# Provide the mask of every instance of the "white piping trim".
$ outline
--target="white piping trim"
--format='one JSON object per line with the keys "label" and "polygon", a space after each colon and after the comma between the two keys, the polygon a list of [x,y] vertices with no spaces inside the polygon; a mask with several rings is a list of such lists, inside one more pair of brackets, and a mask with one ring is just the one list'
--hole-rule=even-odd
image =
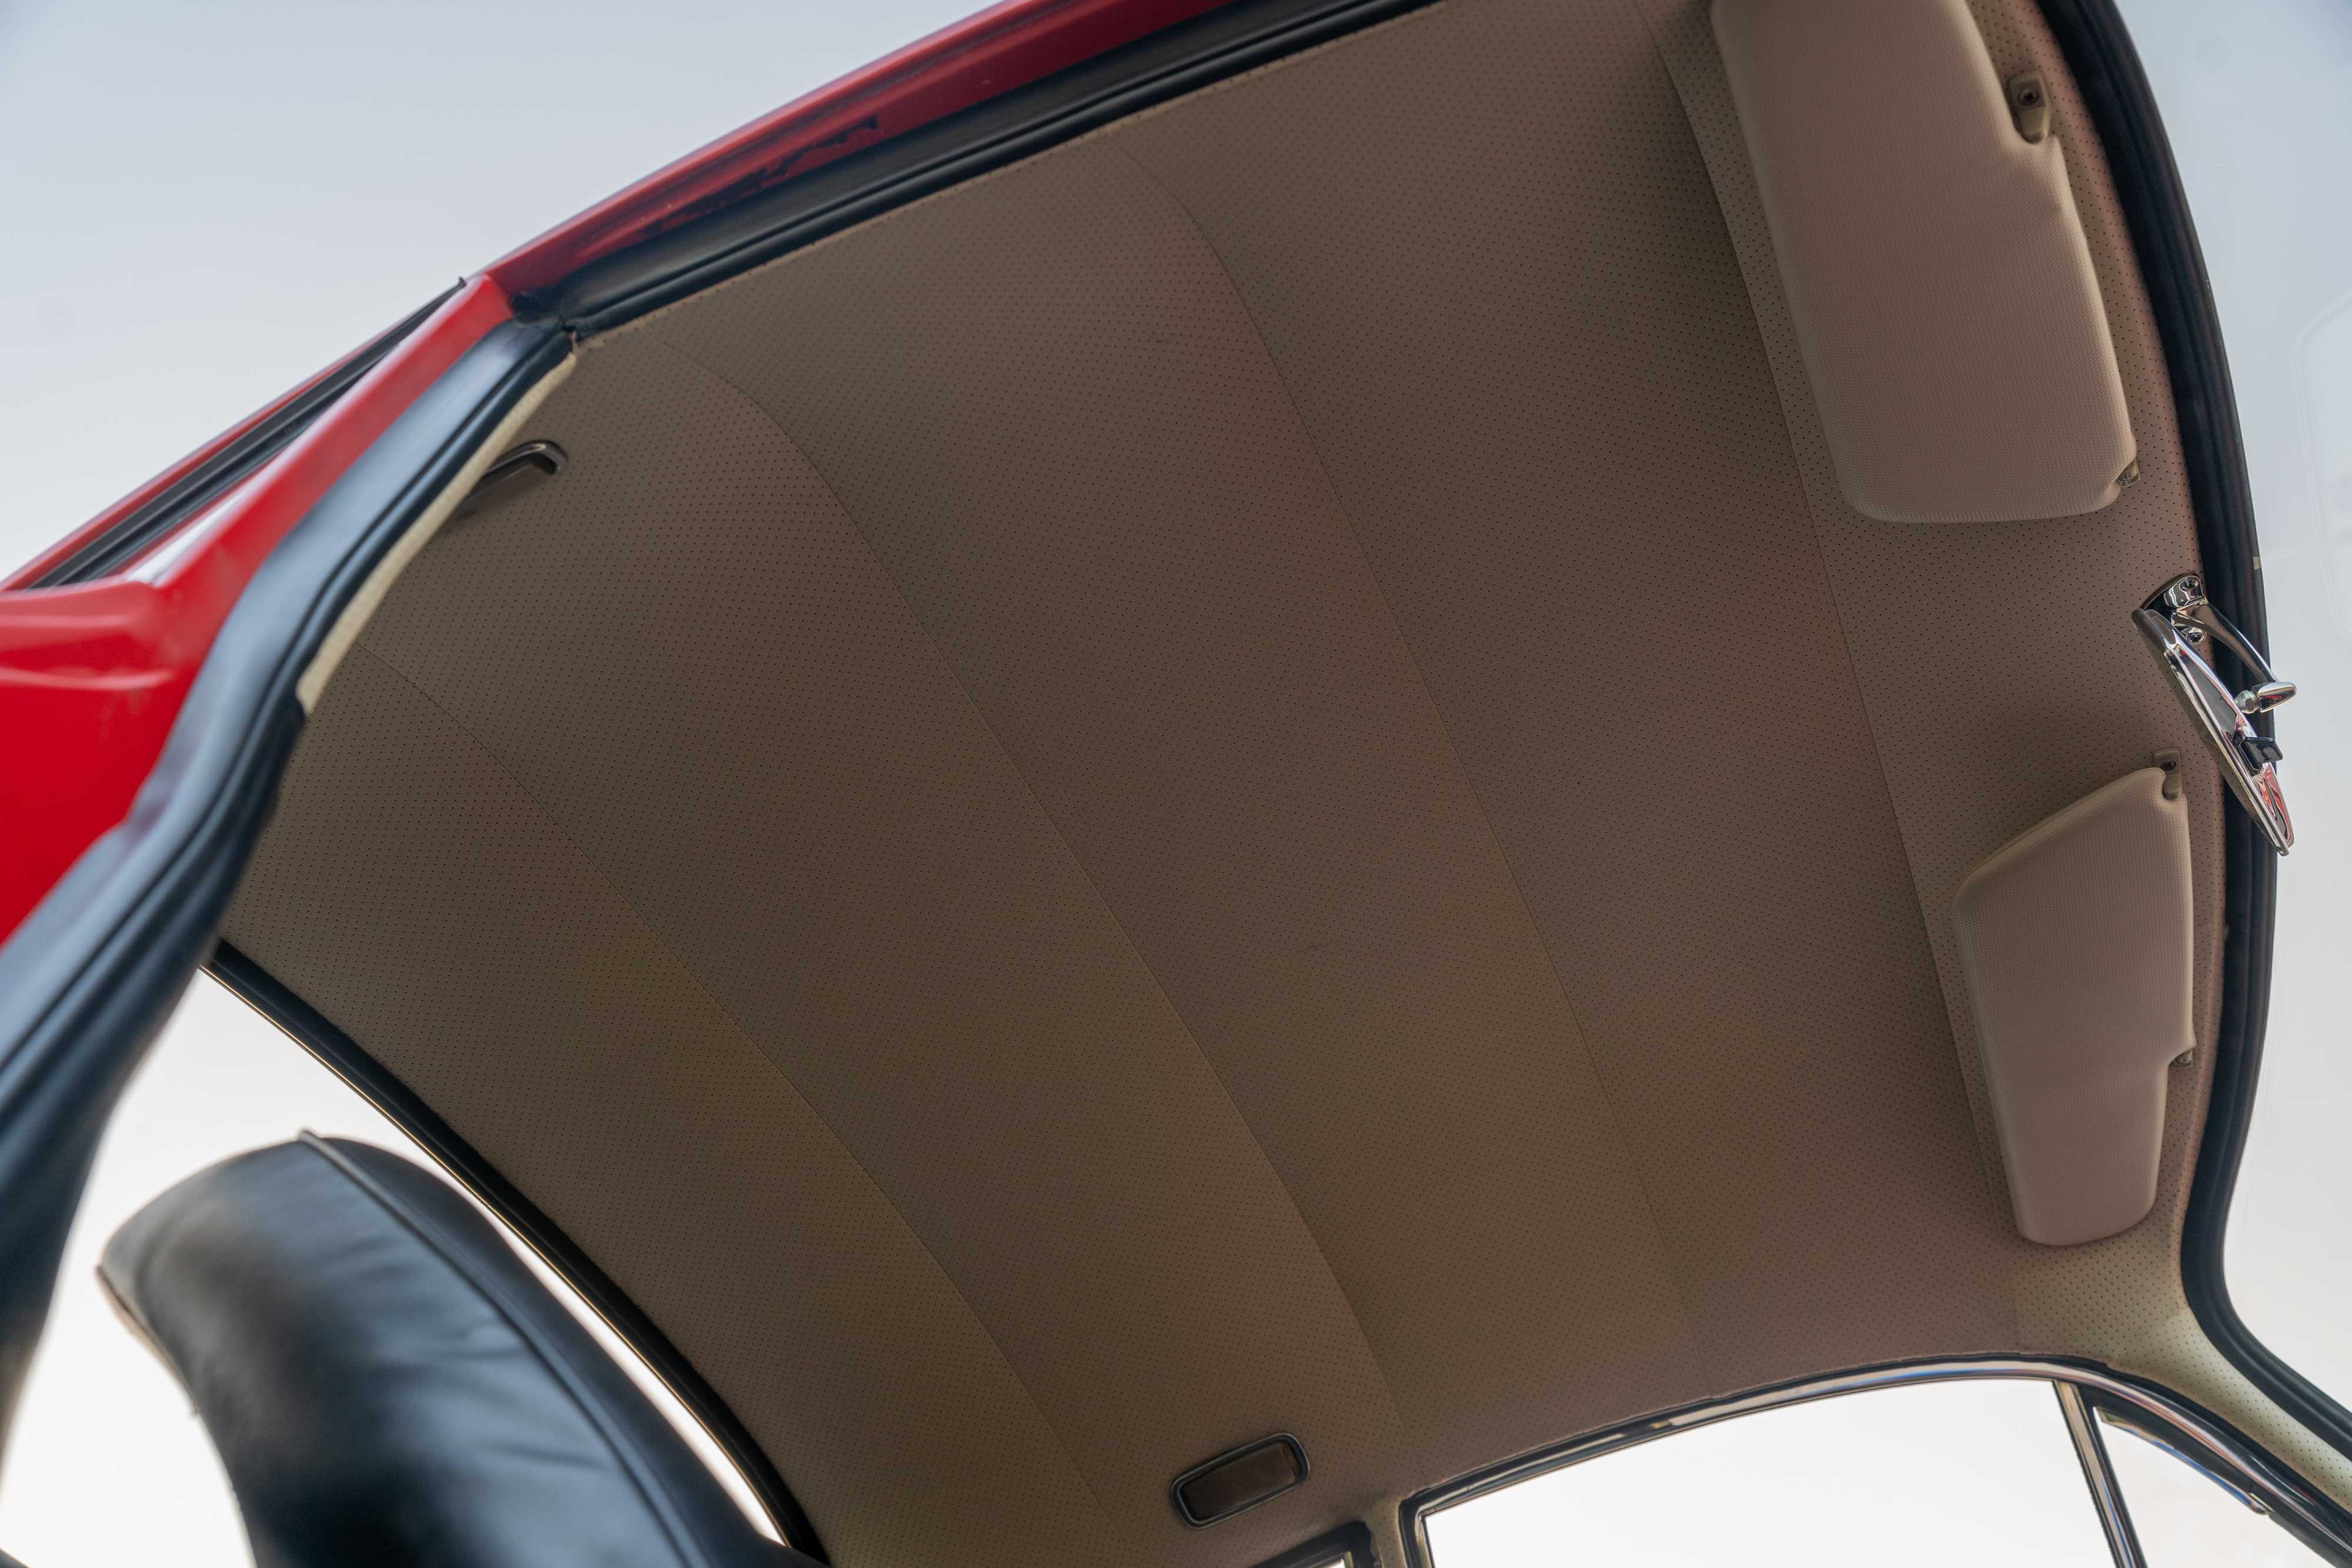
{"label": "white piping trim", "polygon": [[373,570],[330,631],[318,653],[299,678],[295,693],[306,714],[313,711],[327,685],[398,577],[436,533],[499,455],[503,453],[548,396],[567,379],[578,361],[573,352],[526,391],[518,403],[475,451],[458,473]]}

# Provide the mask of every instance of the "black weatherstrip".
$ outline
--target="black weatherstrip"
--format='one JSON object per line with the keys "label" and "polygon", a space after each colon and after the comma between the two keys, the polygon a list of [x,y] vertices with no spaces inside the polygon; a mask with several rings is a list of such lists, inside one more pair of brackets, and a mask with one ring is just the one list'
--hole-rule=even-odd
{"label": "black weatherstrip", "polygon": [[454,286],[347,358],[239,437],[26,587],[46,589],[89,581],[120,570],[145,549],[204,510],[265,465],[438,308],[460,286]]}
{"label": "black weatherstrip", "polygon": [[417,1094],[305,1000],[225,940],[205,966],[206,971],[300,1044],[416,1142],[430,1156],[512,1229],[640,1355],[734,1463],[789,1546],[821,1562],[827,1561],[813,1527],[767,1455],[721,1397],[662,1331],[581,1248]]}
{"label": "black weatherstrip", "polygon": [[[2252,503],[2230,374],[2215,304],[2186,197],[2149,83],[2114,0],[2042,0],[2042,7],[2074,74],[2106,153],[2163,343],[2184,451],[2207,594],[2260,647],[2269,646]],[[2347,1457],[2352,1457],[2352,1414],[2264,1347],[2237,1315],[2224,1279],[2224,1233],[2259,1075],[2269,998],[2277,863],[2259,828],[2232,798],[2224,809],[2226,857],[2221,1007],[2211,1096],[2184,1226],[2181,1270],[2187,1299],[2203,1332],[2234,1365],[2295,1419]],[[2272,722],[2266,714],[2253,721],[2267,735]]]}
{"label": "black weatherstrip", "polygon": [[669,233],[587,265],[550,287],[517,300],[518,311],[544,313],[582,334],[604,330],[879,214],[1024,158],[1146,108],[1431,3],[1427,0],[1235,0],[1220,7],[782,183]]}
{"label": "black weatherstrip", "polygon": [[306,719],[295,685],[368,576],[534,384],[569,355],[570,340],[555,329],[508,322],[492,329],[403,413],[268,554],[230,611],[125,821],[97,841],[0,948],[0,1434],[4,1432],[46,1314],[62,1248],[107,1117],[150,1041],[213,946],[219,923],[270,810],[282,770]]}

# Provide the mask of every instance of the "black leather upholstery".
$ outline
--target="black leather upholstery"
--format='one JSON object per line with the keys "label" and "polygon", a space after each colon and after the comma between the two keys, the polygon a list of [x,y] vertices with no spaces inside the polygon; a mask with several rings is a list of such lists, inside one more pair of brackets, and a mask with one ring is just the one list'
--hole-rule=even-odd
{"label": "black leather upholstery", "polygon": [[381,1149],[306,1137],[235,1158],[181,1182],[127,1222],[107,1246],[100,1273],[130,1322],[149,1339],[187,1387],[233,1481],[258,1568],[765,1568],[814,1563],[761,1536],[664,1418],[522,1265],[494,1228],[438,1178]]}

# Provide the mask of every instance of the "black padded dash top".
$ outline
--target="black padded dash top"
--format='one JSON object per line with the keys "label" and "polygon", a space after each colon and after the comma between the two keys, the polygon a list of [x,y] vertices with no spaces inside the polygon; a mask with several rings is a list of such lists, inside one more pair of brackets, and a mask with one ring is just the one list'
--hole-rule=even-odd
{"label": "black padded dash top", "polygon": [[100,1274],[130,1323],[150,1340],[189,1391],[233,1482],[258,1568],[774,1568],[814,1562],[761,1536],[667,1422],[520,1262],[490,1224],[435,1176],[364,1144],[305,1138],[225,1161],[173,1186],[127,1222],[107,1245]]}

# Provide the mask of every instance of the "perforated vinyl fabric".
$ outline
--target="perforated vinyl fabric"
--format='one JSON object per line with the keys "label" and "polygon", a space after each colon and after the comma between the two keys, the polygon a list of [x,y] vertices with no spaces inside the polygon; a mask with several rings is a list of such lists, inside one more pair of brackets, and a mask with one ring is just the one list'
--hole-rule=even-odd
{"label": "perforated vinyl fabric", "polygon": [[[2098,160],[2046,37],[2003,11],[1988,34],[2044,67],[2113,319],[2146,477],[2093,517],[1958,530],[1870,523],[1843,509],[1803,384],[1702,11],[1676,1],[1447,0],[905,208],[596,341],[524,433],[572,454],[560,479],[440,536],[397,584],[314,715],[227,935],[421,1092],[630,1291],[765,1443],[843,1568],[938,1563],[1246,1564],[1358,1516],[1394,1552],[1397,1500],[1485,1462],[1703,1396],[1901,1355],[2072,1351],[2189,1376],[2173,1257],[2210,1051],[2175,1074],[2158,1211],[2114,1241],[2053,1252],[2015,1237],[1948,928],[1952,888],[2009,836],[2168,747],[2200,758],[2124,615],[2195,553],[2160,364]],[[1295,1492],[1205,1531],[1178,1521],[1165,1488],[1188,1465],[1276,1429],[1297,1435],[1314,1469]],[[2218,781],[2191,763],[2202,1038],[2210,1039],[2218,926]],[[2218,1408],[2262,1414],[2198,1364]]]}
{"label": "perforated vinyl fabric", "polygon": [[[700,1003],[788,1079],[947,1275],[1023,1396],[1003,1418],[1045,1416],[1069,1458],[973,1439],[959,1468],[1012,1509],[1089,1514],[1107,1493],[1109,1537],[1182,1531],[1164,1497],[1168,1480],[1193,1462],[1271,1429],[1290,1427],[1334,1479],[1396,1469],[1403,1439],[1379,1372],[1315,1242],[1183,1027],[864,544],[809,467],[735,392],[647,336],[590,356],[582,371],[650,393],[557,425],[585,489],[614,476],[612,507],[514,513],[457,530],[404,579],[362,647],[490,751],[693,982]],[[831,1361],[842,1349],[828,1315],[893,1282],[811,1258],[759,1226],[678,1281],[750,1267],[806,1275],[796,1288],[759,1287],[779,1314],[770,1349]],[[770,1403],[812,1439],[873,1398],[853,1377],[831,1387],[788,1365],[770,1389],[747,1389],[680,1342],[731,1404]],[[932,1530],[889,1562],[1072,1551],[1005,1527],[982,1532],[942,1499]],[[443,1098],[458,1130],[506,1168],[499,1128],[547,1125],[546,1095]],[[667,1242],[665,1214],[698,1206],[712,1173],[644,1171],[643,1247]],[[460,1045],[445,1030],[354,1033],[406,1078]],[[875,1421],[880,1431],[949,1433],[961,1424],[950,1380],[929,1401]],[[938,1473],[938,1460],[913,1450],[856,1461],[887,1490]],[[889,1333],[914,1376],[961,1380],[921,1334]],[[856,1551],[864,1538],[787,1469],[821,1535]],[[657,497],[698,498],[651,539],[635,523]],[[517,913],[560,918],[573,905],[518,890]],[[1128,1369],[1120,1398],[1096,1398],[1100,1368]],[[623,1121],[613,1134],[658,1151],[669,1138]],[[819,1196],[784,1184],[771,1200],[823,1211]],[[1370,1500],[1337,1490],[1320,1503],[1344,1519]],[[413,961],[399,946],[341,969]],[[590,1217],[580,1238],[615,1233],[617,1217]],[[570,964],[532,964],[559,984]]]}
{"label": "perforated vinyl fabric", "polygon": [[[2160,342],[2104,154],[2062,54],[2030,0],[1970,0],[1998,76],[2041,70],[2102,292],[2138,447],[2141,478],[2106,510],[2063,521],[1922,529],[1873,522],[1844,505],[1803,371],[1761,210],[1701,0],[1638,0],[1670,69],[1707,166],[1750,296],[1899,820],[1992,1187],[2006,1207],[2006,1188],[1950,915],[1952,895],[1971,870],[2027,828],[2170,747],[2184,760],[2196,880],[2198,1037],[2210,1044],[2219,1013],[2222,782],[2126,618],[2154,587],[2197,566],[2195,528]],[[2061,1250],[2034,1247],[2003,1228],[2022,1348],[2087,1355],[2173,1385],[2256,1433],[2338,1499],[2352,1500],[2352,1466],[2280,1412],[2215,1350],[2196,1324],[2179,1288],[2179,1239],[2213,1066],[2211,1051],[2173,1070],[2158,1198],[2149,1218],[2117,1238]]]}
{"label": "perforated vinyl fabric", "polygon": [[[1635,1152],[1715,1387],[1767,1383],[1833,1354],[1874,1360],[1926,1340],[1990,1345],[2011,1332],[2009,1304],[1986,1266],[1992,1215],[1963,1122],[1965,1102],[1862,705],[1740,283],[1678,108],[1656,92],[1657,62],[1636,15],[1596,12],[1568,39],[1537,8],[1408,23],[1324,65],[1310,90],[1253,82],[1139,124],[1119,138],[1194,214],[1265,331],[1517,876]],[[1411,129],[1474,97],[1443,140]],[[1476,35],[1439,47],[1417,34],[1449,26]],[[1363,321],[1412,323],[1411,332],[1362,331]]]}

